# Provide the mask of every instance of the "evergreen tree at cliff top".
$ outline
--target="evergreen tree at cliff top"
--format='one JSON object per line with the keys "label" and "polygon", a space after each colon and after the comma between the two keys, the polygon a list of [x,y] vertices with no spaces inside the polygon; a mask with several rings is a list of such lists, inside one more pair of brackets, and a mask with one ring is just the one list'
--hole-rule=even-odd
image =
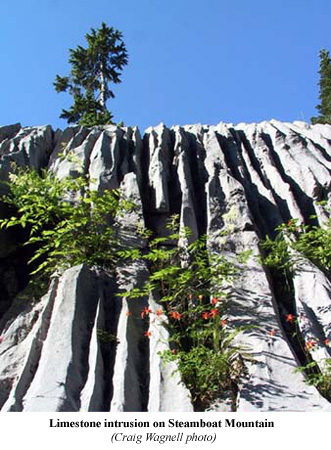
{"label": "evergreen tree at cliff top", "polygon": [[123,68],[128,62],[128,54],[124,43],[122,39],[122,33],[112,27],[109,27],[103,22],[101,28],[96,30],[91,27],[91,33],[85,35],[88,45],[87,49],[79,45],[76,49],[69,49],[70,55],[69,62],[72,68],[69,76],[62,77],[57,74],[54,85],[57,92],[63,92],[68,91],[73,98],[73,105],[67,110],[62,110],[60,118],[67,119],[68,123],[76,123],[87,126],[100,125],[112,123],[112,114],[107,108],[106,103],[109,98],[114,98],[114,93],[109,87],[110,82],[116,84],[121,82],[120,76]]}
{"label": "evergreen tree at cliff top", "polygon": [[331,124],[331,61],[329,51],[322,49],[320,52],[320,82],[319,80],[320,92],[319,98],[321,103],[316,107],[320,114],[318,117],[312,117],[310,121],[314,124],[318,123],[327,124]]}

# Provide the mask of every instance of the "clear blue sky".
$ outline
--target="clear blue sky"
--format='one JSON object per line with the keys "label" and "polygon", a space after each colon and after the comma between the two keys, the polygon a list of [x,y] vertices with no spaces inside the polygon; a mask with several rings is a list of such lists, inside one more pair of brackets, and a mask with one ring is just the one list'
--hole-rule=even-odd
{"label": "clear blue sky", "polygon": [[68,49],[85,44],[84,35],[91,27],[98,28],[102,21],[122,31],[129,54],[129,64],[123,70],[122,83],[114,87],[116,98],[107,103],[116,121],[123,120],[126,125],[138,125],[142,131],[148,126],[163,122],[167,125],[197,123],[214,124],[220,122],[255,122],[274,118],[285,121],[307,120],[316,113],[315,107],[318,102],[319,59],[318,54],[321,48],[331,49],[331,4],[329,0],[119,0],[1,0],[0,54],[1,58],[0,85],[0,125],[20,122],[24,125],[50,124],[54,127],[64,128],[67,122],[58,118],[62,108],[67,108],[72,100],[66,93],[56,94],[52,84],[56,74],[63,76],[69,74]]}

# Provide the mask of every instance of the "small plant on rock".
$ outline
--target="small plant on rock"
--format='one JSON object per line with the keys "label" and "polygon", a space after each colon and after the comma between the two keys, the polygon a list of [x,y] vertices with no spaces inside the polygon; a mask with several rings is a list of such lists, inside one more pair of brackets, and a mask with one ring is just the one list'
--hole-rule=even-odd
{"label": "small plant on rock", "polygon": [[268,267],[273,267],[287,275],[292,273],[299,268],[302,261],[302,256],[311,261],[329,276],[331,273],[331,219],[328,219],[322,226],[315,226],[299,224],[298,219],[290,219],[287,224],[282,224],[276,228],[277,235],[274,241],[267,236],[266,240],[262,243],[262,247],[267,251],[267,255],[263,261]]}
{"label": "small plant on rock", "polygon": [[313,361],[304,366],[297,368],[296,371],[304,373],[306,377],[307,384],[315,386],[324,397],[330,401],[331,401],[331,357],[319,364],[315,361]]}

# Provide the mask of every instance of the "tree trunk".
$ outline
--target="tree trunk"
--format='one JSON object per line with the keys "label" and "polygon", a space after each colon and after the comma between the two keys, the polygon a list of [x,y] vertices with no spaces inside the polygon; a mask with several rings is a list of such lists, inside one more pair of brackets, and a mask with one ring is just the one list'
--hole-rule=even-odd
{"label": "tree trunk", "polygon": [[100,81],[101,85],[100,90],[100,104],[103,110],[105,109],[106,105],[105,106],[106,101],[105,98],[105,94],[106,88],[104,75],[103,70],[103,64],[101,61],[100,70]]}

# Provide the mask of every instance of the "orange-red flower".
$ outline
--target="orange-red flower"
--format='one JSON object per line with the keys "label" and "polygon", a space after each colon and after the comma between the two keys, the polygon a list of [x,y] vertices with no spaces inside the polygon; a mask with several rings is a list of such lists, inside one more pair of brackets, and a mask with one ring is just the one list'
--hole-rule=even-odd
{"label": "orange-red flower", "polygon": [[146,316],[148,316],[151,312],[152,314],[152,310],[147,307],[144,307],[144,308],[141,313],[141,317],[142,319]]}
{"label": "orange-red flower", "polygon": [[218,303],[219,302],[219,298],[215,297],[213,297],[211,301],[212,304],[214,305]]}
{"label": "orange-red flower", "polygon": [[180,314],[180,313],[176,311],[172,311],[171,313],[170,311],[170,317],[176,320],[181,320],[182,316],[182,314]]}
{"label": "orange-red flower", "polygon": [[151,331],[145,331],[144,334],[145,337],[150,338],[152,334]]}
{"label": "orange-red flower", "polygon": [[223,326],[226,326],[227,324],[227,320],[226,319],[222,319],[220,323],[222,327]]}
{"label": "orange-red flower", "polygon": [[215,318],[217,315],[218,317],[218,310],[216,309],[211,309],[210,314],[209,312],[209,316]]}
{"label": "orange-red flower", "polygon": [[295,319],[295,316],[291,314],[287,314],[286,317],[286,321],[290,323],[293,323]]}
{"label": "orange-red flower", "polygon": [[157,316],[161,316],[163,314],[163,310],[162,309],[158,309],[156,312]]}
{"label": "orange-red flower", "polygon": [[202,318],[206,320],[210,318],[210,313],[206,312],[205,312],[203,313],[202,314]]}
{"label": "orange-red flower", "polygon": [[327,346],[329,346],[330,342],[330,341],[328,338],[324,340],[324,344]]}
{"label": "orange-red flower", "polygon": [[306,342],[305,349],[307,351],[311,350],[314,346],[315,346],[316,342],[312,340],[310,340]]}

